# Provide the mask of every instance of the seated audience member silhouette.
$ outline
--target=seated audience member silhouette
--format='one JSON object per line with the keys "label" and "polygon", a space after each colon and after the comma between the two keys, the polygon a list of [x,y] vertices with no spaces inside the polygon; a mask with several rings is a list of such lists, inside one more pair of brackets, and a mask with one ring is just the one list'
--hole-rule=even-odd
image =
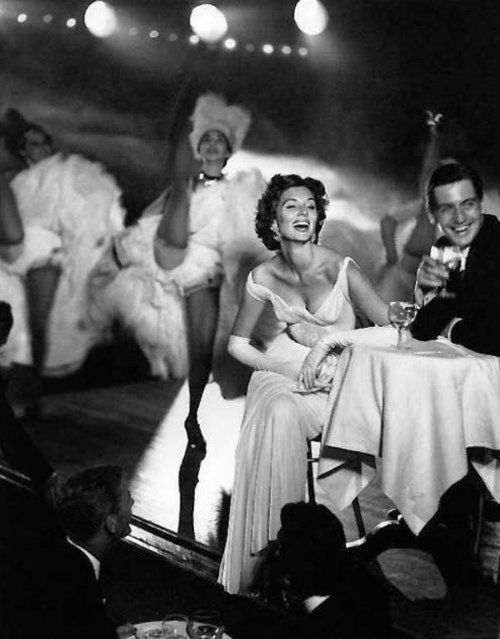
{"label": "seated audience member silhouette", "polygon": [[285,505],[281,512],[282,526],[278,534],[278,551],[281,570],[289,595],[301,602],[306,613],[295,636],[313,639],[385,639],[398,636],[392,628],[388,599],[383,586],[364,566],[355,564],[346,550],[346,540],[342,524],[335,515],[324,506],[299,502]]}
{"label": "seated audience member silhouette", "polygon": [[[0,375],[0,457],[3,456],[9,463],[28,476],[31,480],[34,488],[41,489],[54,473],[53,469],[18,421],[5,396],[5,382]],[[10,305],[0,300],[0,347],[5,344],[13,325],[13,317]]]}
{"label": "seated audience member silhouette", "polygon": [[[432,220],[439,228],[442,234],[430,254],[423,257],[417,275],[416,301],[421,305],[411,329],[413,336],[419,339],[435,339],[440,335],[480,353],[500,356],[500,223],[496,217],[485,213],[482,179],[476,171],[462,164],[452,163],[440,167],[433,172],[429,181],[427,192],[427,207]],[[446,265],[444,251],[450,247],[457,253],[455,269]]]}
{"label": "seated audience member silhouette", "polygon": [[41,548],[31,549],[12,559],[12,565],[8,575],[10,635],[14,639],[33,637],[40,639],[117,639],[117,632],[107,615],[99,582],[100,565],[103,558],[116,541],[130,533],[131,508],[133,503],[123,470],[119,467],[110,465],[88,469],[73,475],[61,484],[53,501],[55,510],[67,537]]}

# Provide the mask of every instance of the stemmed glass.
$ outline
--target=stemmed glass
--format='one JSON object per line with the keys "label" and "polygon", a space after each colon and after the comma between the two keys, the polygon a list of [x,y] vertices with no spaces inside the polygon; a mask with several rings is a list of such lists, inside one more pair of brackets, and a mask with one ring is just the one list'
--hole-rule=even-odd
{"label": "stemmed glass", "polygon": [[187,625],[187,633],[190,639],[222,639],[224,632],[224,627],[219,623],[220,615],[217,611],[203,610],[193,614]]}
{"label": "stemmed glass", "polygon": [[[452,245],[451,246],[437,247],[433,246],[430,253],[430,257],[442,263],[450,273],[459,267],[462,259],[462,252],[459,247]],[[453,297],[453,293],[449,292],[445,283],[439,290],[439,297],[444,298]]]}
{"label": "stemmed glass", "polygon": [[388,318],[392,326],[398,330],[398,337],[397,348],[404,348],[403,343],[403,336],[406,329],[414,320],[416,316],[418,308],[415,304],[409,302],[396,301],[389,303]]}
{"label": "stemmed glass", "polygon": [[187,634],[187,626],[189,622],[187,615],[177,614],[169,614],[163,620],[162,625],[163,639],[188,639]]}

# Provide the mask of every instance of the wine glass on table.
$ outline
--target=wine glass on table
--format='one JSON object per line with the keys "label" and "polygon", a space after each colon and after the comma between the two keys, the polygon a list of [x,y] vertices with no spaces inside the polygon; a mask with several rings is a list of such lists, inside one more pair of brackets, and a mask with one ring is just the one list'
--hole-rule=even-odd
{"label": "wine glass on table", "polygon": [[389,304],[388,315],[388,319],[392,326],[398,330],[398,337],[397,348],[404,348],[403,343],[403,339],[404,333],[407,328],[415,319],[417,312],[417,307],[414,303],[399,301],[394,301]]}

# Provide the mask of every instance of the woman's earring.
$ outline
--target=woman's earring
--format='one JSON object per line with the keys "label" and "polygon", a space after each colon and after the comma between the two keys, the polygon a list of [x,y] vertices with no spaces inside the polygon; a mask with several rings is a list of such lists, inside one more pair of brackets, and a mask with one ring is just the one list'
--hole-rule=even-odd
{"label": "woman's earring", "polygon": [[282,236],[277,224],[274,222],[271,228],[272,233],[275,240],[280,243],[282,239]]}

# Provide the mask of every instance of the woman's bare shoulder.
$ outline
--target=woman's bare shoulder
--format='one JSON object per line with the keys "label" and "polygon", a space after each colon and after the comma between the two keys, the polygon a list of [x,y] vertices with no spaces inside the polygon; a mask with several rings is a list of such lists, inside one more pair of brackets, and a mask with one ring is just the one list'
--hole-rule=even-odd
{"label": "woman's bare shoulder", "polygon": [[274,256],[269,259],[263,262],[257,266],[252,270],[252,278],[254,283],[269,287],[269,285],[273,283],[275,276],[277,265],[277,256]]}

